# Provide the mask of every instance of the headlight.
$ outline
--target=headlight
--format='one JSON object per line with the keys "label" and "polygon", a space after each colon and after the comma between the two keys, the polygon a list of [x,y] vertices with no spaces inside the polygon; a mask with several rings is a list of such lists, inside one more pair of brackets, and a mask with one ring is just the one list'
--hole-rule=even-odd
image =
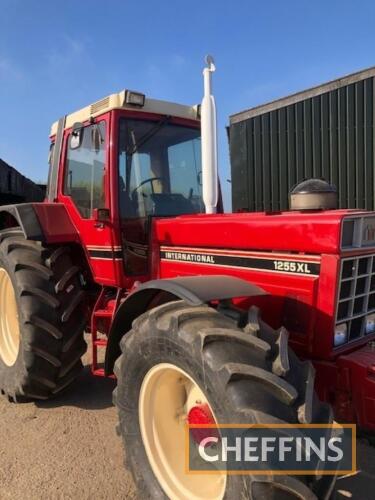
{"label": "headlight", "polygon": [[[347,342],[347,325],[348,324],[345,323],[338,325],[335,326],[334,341],[334,346],[336,347],[341,345]],[[375,316],[374,314],[374,318],[375,320]]]}
{"label": "headlight", "polygon": [[365,334],[370,334],[375,332],[375,315],[374,313],[366,316],[365,321]]}
{"label": "headlight", "polygon": [[125,95],[125,103],[123,104],[128,104],[140,107],[143,107],[145,103],[145,95],[141,93],[128,90],[126,90]]}

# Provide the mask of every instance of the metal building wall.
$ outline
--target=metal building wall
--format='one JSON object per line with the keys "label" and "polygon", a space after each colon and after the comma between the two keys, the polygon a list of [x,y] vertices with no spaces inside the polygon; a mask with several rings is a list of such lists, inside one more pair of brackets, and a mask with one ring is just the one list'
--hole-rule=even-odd
{"label": "metal building wall", "polygon": [[290,104],[281,107],[277,103],[260,107],[260,110],[267,108],[267,112],[257,114],[257,108],[232,117],[229,131],[232,175],[232,198],[233,210],[245,209],[250,211],[273,210],[283,210],[288,208],[288,192],[298,182],[304,179],[314,177],[323,177],[336,185],[339,193],[339,207],[375,209],[374,180],[374,76],[342,86],[336,85],[325,93],[322,85],[322,92],[304,99],[289,98]]}

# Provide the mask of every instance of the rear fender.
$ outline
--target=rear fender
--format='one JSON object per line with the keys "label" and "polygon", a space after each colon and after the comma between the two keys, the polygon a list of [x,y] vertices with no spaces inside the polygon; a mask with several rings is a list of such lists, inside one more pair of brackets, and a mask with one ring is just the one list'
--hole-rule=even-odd
{"label": "rear fender", "polygon": [[34,204],[30,203],[26,203],[24,204],[6,205],[0,207],[0,230],[9,228],[15,225],[19,226],[27,239],[39,241],[44,241],[44,235],[39,220],[33,207]]}
{"label": "rear fender", "polygon": [[221,276],[192,276],[167,279],[153,280],[140,285],[135,291],[131,293],[118,309],[114,318],[109,335],[105,361],[105,372],[107,376],[113,373],[114,364],[120,353],[120,342],[123,336],[131,329],[133,321],[139,316],[148,310],[165,303],[177,300],[183,300],[188,304],[196,306],[215,300],[222,300],[240,297],[260,296],[266,293],[263,289],[240,278],[219,275]]}
{"label": "rear fender", "polygon": [[8,205],[0,207],[0,230],[5,229],[9,227],[9,221],[20,227],[23,232],[26,239],[37,241],[48,244],[71,242],[80,242],[79,236],[74,226],[64,205],[60,203],[27,203],[23,204]]}

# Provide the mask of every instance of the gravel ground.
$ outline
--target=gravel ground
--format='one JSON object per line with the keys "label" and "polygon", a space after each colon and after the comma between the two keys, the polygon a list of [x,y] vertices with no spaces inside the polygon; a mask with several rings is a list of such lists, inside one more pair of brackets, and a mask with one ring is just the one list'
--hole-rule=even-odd
{"label": "gravel ground", "polygon": [[[111,395],[114,385],[114,381],[91,376],[87,366],[83,373],[67,394],[53,401],[39,403],[11,404],[2,396],[0,400],[0,500],[77,499],[82,500],[108,499],[112,500],[137,498],[130,474],[124,469],[122,445],[114,430],[117,420],[116,411],[111,402]],[[349,498],[364,500],[375,498],[375,448],[370,446],[366,442],[358,441],[358,463],[360,471],[357,475],[337,480],[336,500]]]}
{"label": "gravel ground", "polygon": [[111,401],[115,381],[91,376],[89,369],[86,366],[84,371],[67,393],[52,401],[36,403],[10,404],[4,397],[0,397],[0,499],[24,500],[55,499],[109,499],[136,499],[134,486],[130,474],[124,469],[122,444],[120,438],[116,436],[117,413]]}

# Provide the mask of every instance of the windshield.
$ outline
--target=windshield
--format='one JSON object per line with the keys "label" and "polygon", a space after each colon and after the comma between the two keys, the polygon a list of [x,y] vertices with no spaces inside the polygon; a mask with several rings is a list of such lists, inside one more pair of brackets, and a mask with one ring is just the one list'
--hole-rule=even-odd
{"label": "windshield", "polygon": [[123,218],[188,214],[205,212],[202,198],[201,175],[201,142],[199,129],[173,124],[167,117],[158,122],[123,118],[120,122],[119,129],[119,179],[120,213]]}

